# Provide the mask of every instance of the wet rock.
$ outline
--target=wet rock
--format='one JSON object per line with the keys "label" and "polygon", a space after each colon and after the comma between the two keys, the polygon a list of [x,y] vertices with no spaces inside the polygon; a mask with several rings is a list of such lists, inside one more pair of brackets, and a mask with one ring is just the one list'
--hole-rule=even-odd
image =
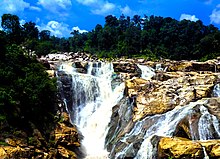
{"label": "wet rock", "polygon": [[208,99],[207,103],[207,107],[210,113],[214,115],[220,120],[220,98],[212,98]]}

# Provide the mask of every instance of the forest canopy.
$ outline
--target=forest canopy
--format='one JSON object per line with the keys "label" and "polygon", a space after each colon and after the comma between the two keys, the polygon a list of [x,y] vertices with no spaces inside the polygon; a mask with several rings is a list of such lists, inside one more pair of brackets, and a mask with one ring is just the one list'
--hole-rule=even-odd
{"label": "forest canopy", "polygon": [[8,14],[4,14],[2,17],[2,26],[3,30],[1,33],[7,44],[15,44],[24,46],[29,50],[35,51],[38,56],[45,55],[49,53],[62,52],[74,52],[83,51],[98,55],[100,57],[123,57],[121,56],[130,57],[143,57],[152,60],[163,58],[167,58],[175,60],[204,60],[216,57],[220,55],[220,32],[218,28],[211,24],[207,26],[203,24],[203,22],[199,20],[195,22],[194,21],[184,20],[179,21],[168,17],[152,16],[146,16],[142,17],[138,15],[134,15],[133,17],[122,15],[118,18],[112,15],[105,16],[105,25],[97,24],[95,28],[89,32],[80,33],[75,30],[71,32],[72,36],[67,38],[62,37],[62,38],[51,36],[49,30],[45,30],[39,31],[34,22],[26,22],[23,26],[19,22],[19,16]]}

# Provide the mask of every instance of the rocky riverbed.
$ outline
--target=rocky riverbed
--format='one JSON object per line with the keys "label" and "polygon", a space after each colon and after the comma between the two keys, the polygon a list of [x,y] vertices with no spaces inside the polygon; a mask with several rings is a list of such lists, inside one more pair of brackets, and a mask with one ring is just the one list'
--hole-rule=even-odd
{"label": "rocky riverbed", "polygon": [[[111,117],[105,139],[105,147],[109,153],[109,158],[135,158],[139,159],[144,158],[203,158],[209,156],[209,158],[219,158],[220,156],[220,87],[220,59],[215,59],[204,62],[190,61],[179,61],[163,60],[154,62],[143,59],[115,59],[110,61],[83,53],[67,53],[63,54],[56,54],[43,57],[40,60],[48,70],[47,72],[51,77],[58,76],[60,88],[65,94],[66,103],[67,110],[72,109],[72,95],[71,89],[73,77],[65,71],[57,71],[61,64],[65,63],[79,72],[77,73],[86,74],[89,70],[91,63],[95,67],[101,67],[102,63],[108,62],[112,63],[114,71],[112,75],[112,88],[121,83],[125,84],[123,96],[116,105],[112,105]],[[27,134],[21,132],[20,139],[12,135],[3,137],[8,146],[0,146],[0,158],[26,158],[30,157],[53,158],[84,158],[84,154],[81,146],[81,136],[74,125],[70,124],[68,116],[64,107],[62,107],[61,115],[62,121],[57,123],[53,136],[54,140],[53,146],[46,146],[50,143],[44,143],[42,136],[36,129],[34,132],[34,143],[27,142]],[[91,72],[92,75],[97,72]]]}

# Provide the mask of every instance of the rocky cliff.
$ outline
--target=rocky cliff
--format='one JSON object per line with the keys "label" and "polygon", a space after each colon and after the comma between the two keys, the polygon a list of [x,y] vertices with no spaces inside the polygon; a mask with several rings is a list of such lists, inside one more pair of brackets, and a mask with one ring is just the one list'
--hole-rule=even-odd
{"label": "rocky cliff", "polygon": [[[110,121],[108,125],[108,130],[105,141],[105,146],[109,153],[109,158],[134,158],[138,159],[145,158],[149,159],[154,158],[203,158],[209,156],[209,158],[220,158],[220,88],[219,84],[220,80],[220,60],[216,59],[204,62],[190,61],[175,61],[165,60],[153,62],[142,59],[117,59],[112,61],[114,72],[112,75],[112,88],[121,83],[125,83],[125,88],[123,96],[119,102],[112,107],[112,113]],[[72,104],[73,97],[72,85],[73,79],[68,73],[61,71],[56,71],[61,63],[68,63],[71,69],[74,68],[80,73],[85,74],[90,71],[91,75],[96,75],[95,71],[89,69],[89,65],[97,65],[94,67],[101,67],[101,63],[106,61],[96,57],[81,53],[72,53],[63,55],[49,55],[41,60],[45,64],[48,69],[48,74],[52,77],[56,75],[59,79],[58,85],[62,93],[61,98],[66,100],[66,108],[60,105],[60,113],[59,119],[50,137],[50,141],[45,140],[43,134],[33,127],[33,131],[31,135],[21,131],[15,131],[15,135],[11,134],[0,137],[0,141],[4,141],[2,146],[0,146],[0,158],[83,158],[84,156],[81,144],[82,137],[74,125],[70,123],[68,114],[63,112],[67,110],[74,112]]]}

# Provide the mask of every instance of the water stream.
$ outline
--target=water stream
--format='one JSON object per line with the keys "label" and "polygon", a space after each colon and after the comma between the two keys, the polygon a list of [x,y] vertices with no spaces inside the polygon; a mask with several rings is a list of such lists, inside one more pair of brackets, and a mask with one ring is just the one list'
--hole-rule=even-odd
{"label": "water stream", "polygon": [[220,97],[220,83],[219,83],[215,85],[213,91],[213,96],[216,97]]}
{"label": "water stream", "polygon": [[78,73],[76,69],[70,65],[66,64],[61,65],[60,71],[63,71],[71,76],[72,86],[71,85],[72,97],[72,108],[68,110],[70,114],[71,120],[78,128],[84,137],[82,144],[85,147],[87,156],[86,158],[102,159],[107,158],[108,154],[104,147],[104,142],[110,120],[111,115],[112,111],[112,107],[122,98],[124,89],[124,83],[118,86],[113,90],[111,84],[112,79],[113,67],[111,63],[104,63],[98,62],[96,63],[88,63],[87,74]]}
{"label": "water stream", "polygon": [[[93,62],[95,63],[88,63],[87,69],[87,73],[80,73],[71,65],[67,64],[63,64],[60,66],[60,70],[66,73],[70,79],[71,86],[69,92],[72,92],[71,97],[67,98],[69,96],[67,95],[63,97],[67,110],[70,114],[71,120],[77,126],[84,137],[82,143],[86,150],[87,159],[105,159],[109,156],[115,156],[110,158],[121,159],[125,158],[127,154],[134,154],[135,159],[157,159],[157,149],[153,142],[155,135],[157,136],[172,137],[176,132],[178,125],[182,119],[188,119],[190,130],[190,135],[192,140],[205,140],[217,138],[220,138],[220,124],[218,119],[214,115],[210,114],[208,110],[204,105],[207,101],[203,100],[197,101],[181,107],[179,106],[168,112],[163,114],[148,116],[141,120],[134,123],[133,127],[120,138],[120,143],[126,145],[117,153],[118,145],[113,145],[110,154],[106,150],[104,145],[106,136],[109,129],[108,125],[110,121],[113,107],[120,102],[123,97],[124,87],[125,89],[124,83],[119,84],[113,90],[112,83],[113,67],[112,63]],[[119,116],[122,117],[125,123],[119,123],[112,134],[112,141],[114,140],[114,136],[117,136],[123,124],[129,124],[129,119],[130,121],[133,107],[125,102],[124,103],[119,111]],[[137,65],[142,71],[142,78],[149,80],[155,75],[154,70],[149,67],[141,65]],[[220,86],[216,84],[213,94],[218,97],[220,96]],[[138,143],[140,145],[138,149],[136,149]],[[197,120],[193,120],[196,115]],[[204,156],[206,152],[204,148]]]}
{"label": "water stream", "polygon": [[155,73],[154,69],[148,66],[144,65],[139,65],[137,66],[141,69],[142,73],[141,78],[148,80],[150,80],[154,75],[155,77]]}

